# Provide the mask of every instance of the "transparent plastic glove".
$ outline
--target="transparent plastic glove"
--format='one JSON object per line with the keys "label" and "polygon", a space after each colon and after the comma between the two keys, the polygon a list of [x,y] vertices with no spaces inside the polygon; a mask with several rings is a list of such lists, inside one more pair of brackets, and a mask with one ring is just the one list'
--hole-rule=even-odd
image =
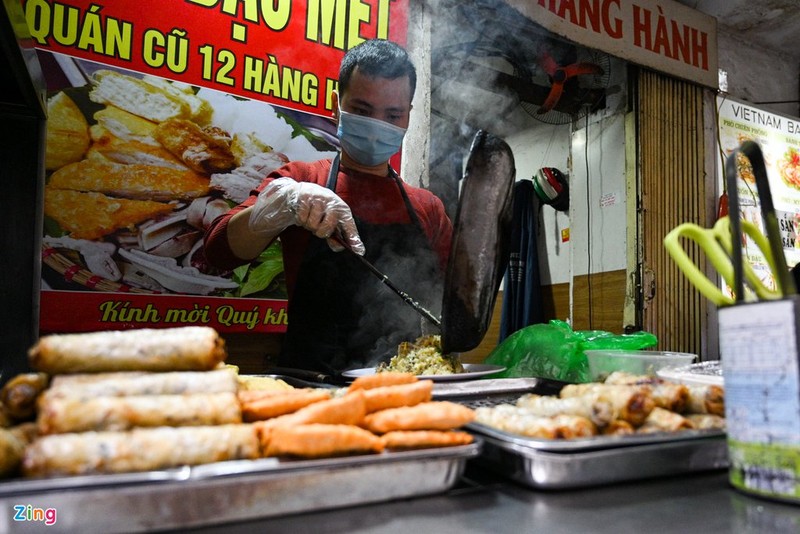
{"label": "transparent plastic glove", "polygon": [[332,191],[316,184],[296,181],[290,178],[279,178],[270,183],[259,195],[252,209],[249,221],[249,229],[258,234],[276,235],[292,224],[303,227],[318,237],[325,239],[332,250],[341,251],[346,247],[360,255],[364,254],[365,248],[360,238],[350,209],[344,201]]}

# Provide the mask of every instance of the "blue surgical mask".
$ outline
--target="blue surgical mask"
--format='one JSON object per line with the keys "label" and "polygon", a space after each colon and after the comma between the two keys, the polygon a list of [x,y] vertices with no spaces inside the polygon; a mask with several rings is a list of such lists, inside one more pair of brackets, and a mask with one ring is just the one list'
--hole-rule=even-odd
{"label": "blue surgical mask", "polygon": [[388,161],[400,148],[406,129],[391,124],[377,119],[340,111],[337,135],[340,140],[343,149],[358,163],[368,166],[374,166]]}

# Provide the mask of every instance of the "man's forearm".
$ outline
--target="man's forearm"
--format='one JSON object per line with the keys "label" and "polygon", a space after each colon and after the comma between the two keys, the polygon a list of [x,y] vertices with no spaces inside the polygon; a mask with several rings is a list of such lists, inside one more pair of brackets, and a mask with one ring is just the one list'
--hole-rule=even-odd
{"label": "man's forearm", "polygon": [[277,236],[280,232],[272,234],[266,234],[263,232],[256,233],[251,231],[249,227],[249,218],[253,207],[249,207],[233,215],[228,223],[227,228],[227,237],[229,246],[232,252],[239,258],[246,260],[251,260],[258,256]]}

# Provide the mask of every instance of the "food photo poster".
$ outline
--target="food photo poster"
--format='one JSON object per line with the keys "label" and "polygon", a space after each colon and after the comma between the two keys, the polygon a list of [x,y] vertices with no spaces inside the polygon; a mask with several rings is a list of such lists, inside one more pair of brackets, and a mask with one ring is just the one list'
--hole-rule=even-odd
{"label": "food photo poster", "polygon": [[312,161],[332,157],[339,147],[332,112],[332,94],[337,88],[338,67],[344,52],[367,39],[382,38],[406,45],[408,0],[398,0],[234,2],[224,0],[28,1],[22,2],[28,28],[46,80],[48,116],[46,145],[40,329],[43,333],[207,325],[223,333],[269,333],[285,331],[287,321],[285,280],[279,239],[252,262],[231,271],[219,272],[206,261],[201,237],[212,220],[243,200],[268,172],[290,161]]}
{"label": "food photo poster", "polygon": [[[800,262],[800,237],[797,232],[800,225],[800,120],[767,112],[745,103],[724,97],[717,97],[719,137],[721,155],[727,158],[745,141],[752,141],[758,144],[764,156],[766,170],[786,263],[789,268]],[[747,158],[739,154],[737,158],[738,185],[737,190],[742,218],[753,223],[766,235],[766,229],[762,219],[760,203],[752,168]],[[743,241],[743,258],[750,263],[762,282],[770,289],[776,289],[775,277],[768,265],[762,252],[748,235]],[[724,163],[717,178],[722,191],[724,182]]]}

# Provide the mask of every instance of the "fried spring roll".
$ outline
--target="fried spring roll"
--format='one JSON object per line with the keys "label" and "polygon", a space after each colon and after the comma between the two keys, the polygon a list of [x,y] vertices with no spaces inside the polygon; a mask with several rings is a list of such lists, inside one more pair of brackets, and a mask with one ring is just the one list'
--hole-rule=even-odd
{"label": "fried spring roll", "polygon": [[243,419],[249,422],[268,419],[295,412],[300,409],[315,403],[327,400],[331,398],[330,392],[310,388],[308,389],[299,389],[282,392],[274,392],[277,394],[256,396],[248,394],[262,392],[251,391],[239,392],[239,399],[241,403]]}
{"label": "fried spring roll", "polygon": [[464,445],[472,443],[473,439],[472,435],[466,432],[460,431],[449,431],[424,430],[420,431],[395,431],[389,432],[381,436],[384,447],[388,449],[415,449],[432,447],[455,446]]}
{"label": "fried spring roll", "polygon": [[37,397],[48,387],[49,376],[43,373],[24,373],[11,378],[0,390],[0,401],[3,405],[7,415],[14,420],[19,421],[26,421],[34,418],[35,414]]}
{"label": "fried spring roll", "polygon": [[364,390],[364,395],[366,406],[366,412],[370,413],[385,409],[394,408],[405,406],[412,406],[424,402],[430,401],[432,397],[433,383],[431,380],[422,380],[411,383],[379,387]]}
{"label": "fried spring roll", "polygon": [[476,421],[509,433],[519,434],[523,436],[544,439],[570,439],[593,436],[597,434],[597,428],[588,418],[580,416],[563,414],[552,417],[533,415],[524,408],[506,404],[493,407],[481,407],[476,409]]}
{"label": "fried spring roll", "polygon": [[29,361],[33,369],[50,374],[86,373],[128,371],[196,371],[211,370],[227,357],[224,341],[213,328],[200,326],[163,329],[146,329],[53,335],[43,337],[28,351]]}
{"label": "fried spring roll", "polygon": [[523,408],[533,415],[548,417],[564,414],[581,416],[590,419],[596,426],[605,426],[614,418],[614,409],[612,404],[609,400],[596,396],[563,398],[533,394],[527,394],[517,399],[517,406]]}
{"label": "fried spring roll", "polygon": [[360,389],[371,389],[379,387],[412,383],[418,380],[416,376],[410,373],[392,372],[385,372],[372,375],[361,376],[356,378],[348,387],[348,391],[352,391]]}
{"label": "fried spring roll", "polygon": [[281,426],[273,429],[265,451],[265,456],[281,456],[286,455],[313,458],[325,457],[359,453],[380,453],[383,449],[383,443],[379,437],[357,426],[334,424],[310,424],[295,426]]}
{"label": "fried spring roll", "polygon": [[687,386],[666,381],[658,377],[643,375],[636,375],[629,373],[619,371],[615,371],[608,376],[603,384],[618,385],[631,385],[648,386],[651,390],[651,395],[657,406],[671,411],[680,413],[684,411],[689,401],[689,390]]}
{"label": "fried spring roll", "polygon": [[685,417],[692,422],[695,428],[701,430],[708,430],[712,429],[717,430],[726,430],[726,421],[724,417],[713,414],[686,414]]}
{"label": "fried spring roll", "polygon": [[458,428],[474,420],[475,412],[466,406],[446,401],[432,401],[418,404],[414,406],[394,408],[383,410],[366,415],[363,423],[366,428],[374,433],[381,434],[394,430],[446,430]]}
{"label": "fried spring roll", "polygon": [[39,437],[38,426],[34,421],[22,423],[9,428],[8,431],[16,437],[23,446],[26,446],[31,443],[37,438]]}
{"label": "fried spring roll", "polygon": [[703,385],[699,386],[689,386],[689,398],[686,411],[689,413],[706,414],[711,414],[721,416],[725,416],[724,390],[722,387],[714,385]]}
{"label": "fried spring roll", "polygon": [[319,423],[326,424],[360,425],[364,418],[366,411],[364,396],[364,391],[359,391],[336,398],[313,403],[295,412],[255,423],[260,430],[272,428],[278,426],[288,426]]}
{"label": "fried spring roll", "polygon": [[570,384],[563,387],[560,393],[561,398],[592,396],[598,399],[603,398],[611,402],[614,408],[616,418],[622,419],[636,426],[641,425],[655,406],[655,402],[652,398],[650,389],[645,386],[614,385],[592,383],[588,384]]}
{"label": "fried spring roll", "polygon": [[628,422],[623,420],[615,419],[607,425],[601,429],[601,435],[627,435],[635,433],[634,427]]}
{"label": "fried spring roll", "polygon": [[221,425],[241,422],[241,409],[236,395],[232,393],[216,393],[218,394],[177,395],[157,395],[118,397],[100,397],[92,399],[85,399],[77,397],[47,398],[41,403],[37,420],[39,432],[44,435],[61,433],[106,430],[124,430],[136,427]]}
{"label": "fried spring roll", "polygon": [[525,410],[507,404],[507,408],[503,409],[499,406],[491,407],[476,407],[476,422],[495,428],[502,431],[523,436],[544,439],[558,439],[558,430],[552,418],[526,414]]}
{"label": "fried spring roll", "polygon": [[12,475],[16,472],[20,465],[22,458],[24,446],[13,433],[6,429],[0,427],[0,479]]}
{"label": "fried spring roll", "polygon": [[655,407],[650,413],[642,425],[636,431],[640,433],[661,432],[673,432],[681,430],[694,429],[694,424],[689,420],[681,415],[659,407]]}
{"label": "fried spring roll", "polygon": [[128,372],[62,375],[54,376],[50,388],[45,392],[45,397],[113,397],[147,395],[175,395],[186,394],[237,393],[238,384],[236,373],[228,368],[208,371],[163,372],[159,373],[143,372]]}
{"label": "fried spring roll", "polygon": [[254,459],[260,457],[260,446],[253,426],[246,424],[195,427],[138,429],[124,432],[91,432],[54,435],[40,438],[25,449],[22,462],[23,474],[27,476],[48,476],[135,472],[239,459]]}

